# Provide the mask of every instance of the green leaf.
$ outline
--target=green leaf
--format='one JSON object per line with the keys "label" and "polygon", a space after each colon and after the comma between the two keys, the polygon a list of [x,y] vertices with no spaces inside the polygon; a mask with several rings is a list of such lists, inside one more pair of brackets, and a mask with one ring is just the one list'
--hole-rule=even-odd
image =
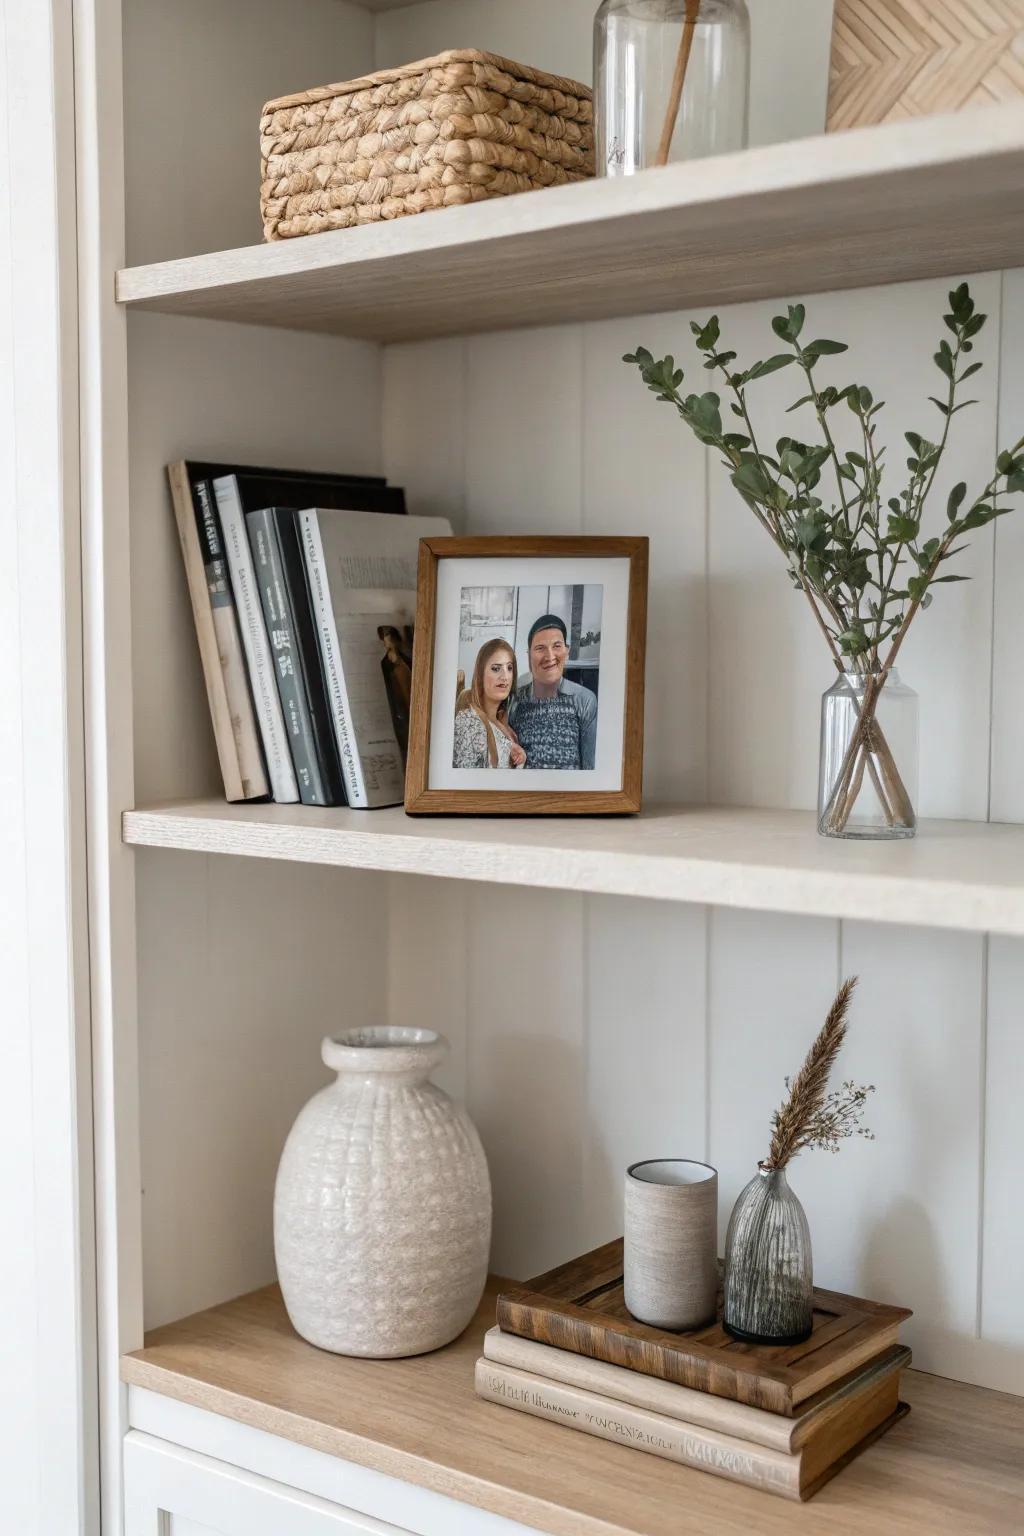
{"label": "green leaf", "polygon": [[954,487],[949,496],[947,504],[947,518],[950,523],[955,521],[960,507],[963,503],[967,494],[967,486],[965,482],[960,482]]}
{"label": "green leaf", "polygon": [[710,350],[714,348],[720,338],[720,328],[718,315],[714,315],[701,327],[697,328],[697,345],[700,350]]}
{"label": "green leaf", "polygon": [[941,350],[935,354],[934,359],[937,366],[944,374],[948,378],[952,380],[954,371],[953,359],[947,348],[946,352]]}
{"label": "green leaf", "polygon": [[822,339],[809,343],[803,350],[805,358],[816,358],[826,355],[838,355],[849,350],[847,345],[826,339]]}
{"label": "green leaf", "polygon": [[969,320],[974,311],[974,302],[971,297],[968,284],[965,282],[949,294],[950,307],[958,321],[962,324]]}
{"label": "green leaf", "polygon": [[792,404],[787,410],[787,414],[796,410],[802,406],[813,402],[815,398],[814,394],[809,394],[802,397]]}
{"label": "green leaf", "polygon": [[905,432],[905,439],[916,455],[920,456],[924,445],[924,441],[920,435],[915,432]]}
{"label": "green leaf", "polygon": [[889,517],[888,528],[888,537],[890,541],[905,543],[911,542],[916,539],[919,531],[919,524],[914,518],[901,515],[893,515]]}
{"label": "green leaf", "polygon": [[759,379],[782,369],[795,362],[795,356],[788,354],[776,354],[768,359],[757,363],[749,370],[747,375],[750,380]]}
{"label": "green leaf", "polygon": [[955,574],[940,576],[933,578],[933,583],[942,583],[963,582],[971,579],[967,576]]}
{"label": "green leaf", "polygon": [[867,650],[869,643],[866,636],[862,631],[853,628],[843,631],[838,637],[841,650],[845,655],[859,655]]}
{"label": "green leaf", "polygon": [[756,461],[751,460],[741,465],[732,476],[732,483],[740,492],[757,500],[764,501],[769,499],[772,491],[771,482]]}

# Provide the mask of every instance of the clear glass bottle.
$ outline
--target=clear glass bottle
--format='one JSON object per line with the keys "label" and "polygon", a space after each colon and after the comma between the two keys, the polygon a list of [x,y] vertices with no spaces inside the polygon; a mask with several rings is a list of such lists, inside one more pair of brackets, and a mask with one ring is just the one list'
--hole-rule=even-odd
{"label": "clear glass bottle", "polygon": [[819,831],[824,836],[855,839],[901,839],[915,836],[918,759],[918,696],[902,682],[896,669],[887,672],[844,672],[822,698],[819,773]]}
{"label": "clear glass bottle", "polygon": [[810,1232],[803,1207],[789,1185],[784,1169],[770,1169],[761,1164],[756,1175],[742,1191],[733,1209],[727,1232],[724,1273],[723,1326],[733,1336],[745,1342],[768,1344],[795,1344],[811,1335],[813,1315],[813,1276]]}
{"label": "clear glass bottle", "polygon": [[744,148],[747,144],[750,58],[750,21],[745,0],[603,0],[595,19],[594,77],[598,175],[623,176],[659,163],[659,150],[674,101],[673,86],[681,61],[687,15],[696,16],[682,94],[666,146],[668,162],[699,158]]}

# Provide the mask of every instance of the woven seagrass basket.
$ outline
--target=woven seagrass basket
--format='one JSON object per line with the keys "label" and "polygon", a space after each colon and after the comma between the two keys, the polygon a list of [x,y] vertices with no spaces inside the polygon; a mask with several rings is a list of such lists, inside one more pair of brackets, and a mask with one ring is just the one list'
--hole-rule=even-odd
{"label": "woven seagrass basket", "polygon": [[456,50],[402,67],[273,100],[265,106],[261,124],[261,207],[266,239],[290,238],[580,180],[595,174],[591,88],[477,50]]}

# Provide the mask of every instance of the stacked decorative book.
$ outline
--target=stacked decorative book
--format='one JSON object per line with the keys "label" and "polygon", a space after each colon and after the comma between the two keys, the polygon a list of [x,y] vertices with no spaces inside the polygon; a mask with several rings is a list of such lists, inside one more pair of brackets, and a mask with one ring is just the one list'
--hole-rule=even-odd
{"label": "stacked decorative book", "polygon": [[899,1326],[910,1314],[907,1310],[816,1289],[813,1332],[808,1340],[796,1346],[768,1347],[738,1343],[717,1323],[692,1332],[671,1333],[636,1322],[625,1309],[621,1239],[498,1297],[497,1326],[488,1332],[476,1371],[476,1393],[487,1400],[792,1499],[805,1500],[908,1411],[899,1398],[901,1377],[912,1356],[898,1341]]}
{"label": "stacked decorative book", "polygon": [[378,478],[179,460],[168,472],[226,799],[233,802],[271,798],[280,803],[371,808],[401,803],[404,792],[419,540],[452,532],[447,519],[406,516],[404,492]]}

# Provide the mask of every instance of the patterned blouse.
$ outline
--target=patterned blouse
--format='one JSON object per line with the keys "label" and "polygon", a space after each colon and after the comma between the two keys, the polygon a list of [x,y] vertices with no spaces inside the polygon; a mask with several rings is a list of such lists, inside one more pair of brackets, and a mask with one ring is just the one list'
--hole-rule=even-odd
{"label": "patterned blouse", "polygon": [[[465,708],[456,715],[454,732],[453,767],[465,769],[485,769],[491,766],[488,758],[487,739],[487,726],[473,709]],[[496,768],[511,769],[511,754],[514,743],[504,731],[496,726],[491,728],[495,741],[497,756]]]}

